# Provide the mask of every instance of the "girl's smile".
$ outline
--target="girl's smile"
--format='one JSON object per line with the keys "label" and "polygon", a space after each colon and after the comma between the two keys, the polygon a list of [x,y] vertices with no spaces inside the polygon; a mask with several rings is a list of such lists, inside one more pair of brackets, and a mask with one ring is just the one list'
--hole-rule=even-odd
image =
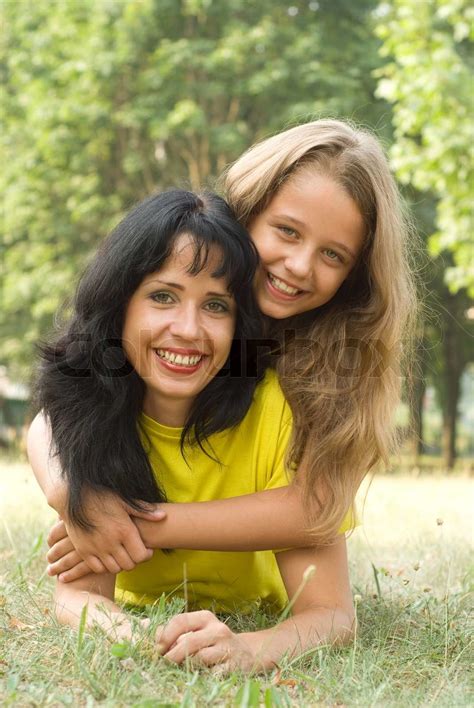
{"label": "girl's smile", "polygon": [[319,307],[329,301],[335,294],[355,265],[363,244],[365,229],[363,219],[355,202],[333,179],[313,172],[305,172],[284,183],[265,209],[250,222],[249,231],[260,255],[261,263],[255,279],[255,292],[259,306],[264,314],[277,319],[281,319]]}
{"label": "girl's smile", "polygon": [[123,345],[129,360],[146,385],[144,412],[161,423],[173,427],[183,426],[194,399],[224,365],[229,355],[235,327],[235,303],[228,291],[225,279],[211,276],[219,264],[219,251],[211,250],[209,261],[201,271],[193,275],[189,271],[195,255],[195,245],[188,236],[184,235],[177,239],[174,251],[159,271],[146,277],[131,298],[127,308],[123,333]]}

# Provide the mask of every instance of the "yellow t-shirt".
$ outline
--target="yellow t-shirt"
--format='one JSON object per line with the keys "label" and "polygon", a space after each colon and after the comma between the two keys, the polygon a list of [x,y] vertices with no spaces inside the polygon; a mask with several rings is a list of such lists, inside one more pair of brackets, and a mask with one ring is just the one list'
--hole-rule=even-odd
{"label": "yellow t-shirt", "polygon": [[[166,427],[143,414],[140,422],[147,450],[150,445],[149,458],[158,482],[165,491],[169,502],[193,502],[227,498],[285,486],[290,482],[283,462],[291,431],[292,417],[274,371],[269,370],[256,390],[252,404],[244,419],[236,427],[210,436],[210,442],[220,464],[206,456],[198,446],[186,447],[187,465],[181,454],[180,447],[181,428]],[[247,611],[261,604],[277,610],[284,607],[288,600],[273,551],[237,552],[178,550],[167,553],[157,550],[150,561],[141,564],[134,570],[118,574],[116,585],[116,600],[137,605],[153,604],[164,593],[169,595],[187,596],[189,609],[211,609],[218,612]]]}

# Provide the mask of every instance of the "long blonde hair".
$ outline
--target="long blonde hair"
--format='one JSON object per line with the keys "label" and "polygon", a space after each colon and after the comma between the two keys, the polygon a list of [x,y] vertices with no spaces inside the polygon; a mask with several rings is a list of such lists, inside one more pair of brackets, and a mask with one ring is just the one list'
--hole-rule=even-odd
{"label": "long blonde hair", "polygon": [[286,462],[296,470],[294,480],[301,486],[316,543],[327,543],[334,537],[345,515],[353,504],[356,493],[365,475],[380,461],[387,463],[396,441],[393,417],[400,395],[402,379],[402,358],[409,352],[416,311],[415,288],[407,255],[408,237],[413,235],[402,209],[400,197],[385,155],[377,139],[368,132],[338,120],[316,120],[290,129],[253,146],[227,170],[223,183],[226,198],[243,224],[251,228],[252,219],[263,211],[284,183],[308,169],[330,178],[343,187],[357,205],[364,219],[366,230],[364,248],[356,266],[330,303],[292,320],[293,334],[286,333],[277,366],[280,383],[294,415],[294,428]]}

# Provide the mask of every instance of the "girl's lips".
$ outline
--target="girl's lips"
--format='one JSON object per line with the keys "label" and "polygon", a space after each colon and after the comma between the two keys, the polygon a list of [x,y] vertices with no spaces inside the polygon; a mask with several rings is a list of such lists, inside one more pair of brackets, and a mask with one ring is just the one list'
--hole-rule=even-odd
{"label": "girl's lips", "polygon": [[[292,295],[284,292],[276,288],[271,281],[269,272],[267,272],[265,280],[267,289],[273,297],[281,300],[288,301],[294,301],[298,299],[307,294],[305,290],[299,290],[296,294]],[[283,282],[287,282],[281,279],[277,278]]]}

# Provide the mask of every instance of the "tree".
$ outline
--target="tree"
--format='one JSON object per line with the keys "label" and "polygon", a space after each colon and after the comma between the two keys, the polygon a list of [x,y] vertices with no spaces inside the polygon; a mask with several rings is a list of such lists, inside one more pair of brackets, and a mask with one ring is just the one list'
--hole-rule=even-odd
{"label": "tree", "polygon": [[412,185],[422,192],[431,191],[437,199],[437,230],[429,237],[429,248],[434,257],[445,251],[452,255],[452,264],[446,269],[445,278],[452,294],[465,287],[474,296],[474,280],[471,201],[473,178],[473,146],[472,109],[474,104],[472,39],[474,35],[474,9],[468,0],[393,0],[379,5],[377,34],[383,40],[382,55],[393,59],[377,72],[379,77],[378,95],[393,103],[393,119],[395,130],[395,142],[392,149],[393,165],[401,182]]}
{"label": "tree", "polygon": [[[425,194],[428,201],[435,204],[436,218],[427,240],[428,250],[435,260],[431,265],[432,276],[425,279],[428,293],[427,302],[433,314],[425,324],[419,343],[420,365],[434,384],[443,411],[443,458],[448,469],[454,465],[456,454],[456,425],[461,376],[469,358],[468,343],[470,327],[464,315],[469,303],[466,293],[474,294],[474,279],[471,213],[471,191],[473,181],[472,80],[472,24],[473,10],[467,0],[394,0],[379,4],[377,34],[383,40],[382,55],[393,59],[377,71],[379,82],[377,93],[393,104],[394,142],[391,152],[393,166],[400,181]],[[422,431],[421,408],[423,385],[420,380],[415,390],[412,420],[420,435]]]}
{"label": "tree", "polygon": [[369,19],[376,0],[321,0],[317,2],[276,0],[212,2],[208,0],[98,0],[65,3],[61,0],[2,4],[5,30],[0,67],[6,96],[5,125],[2,140],[4,172],[0,179],[5,204],[4,237],[6,248],[1,322],[3,343],[0,360],[18,373],[31,365],[34,342],[49,332],[56,309],[70,292],[71,285],[97,243],[126,208],[151,191],[173,185],[199,186],[210,182],[254,140],[314,115],[348,115],[376,125],[386,108],[384,102],[373,100],[379,41],[372,35]]}

